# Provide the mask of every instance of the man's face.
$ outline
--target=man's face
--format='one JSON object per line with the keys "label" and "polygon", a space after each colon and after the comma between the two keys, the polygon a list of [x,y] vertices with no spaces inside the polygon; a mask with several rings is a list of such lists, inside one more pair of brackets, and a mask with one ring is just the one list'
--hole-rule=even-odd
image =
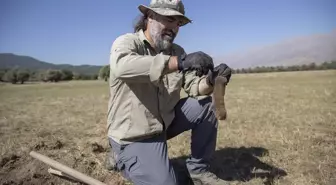
{"label": "man's face", "polygon": [[174,17],[163,16],[156,14],[155,14],[151,17],[151,21],[148,22],[148,26],[149,32],[156,48],[157,50],[162,51],[166,51],[170,49],[176,37],[179,30],[180,22],[178,18]]}

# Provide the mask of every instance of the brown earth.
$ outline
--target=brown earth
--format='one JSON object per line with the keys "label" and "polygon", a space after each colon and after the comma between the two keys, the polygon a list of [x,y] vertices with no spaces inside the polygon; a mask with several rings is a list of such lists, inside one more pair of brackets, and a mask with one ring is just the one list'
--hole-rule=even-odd
{"label": "brown earth", "polygon": [[[332,71],[275,73],[234,75],[226,91],[226,104],[229,118],[220,124],[216,153],[213,157],[212,171],[216,172],[220,178],[228,180],[233,184],[248,184],[255,185],[259,184],[304,185],[326,184],[335,182],[336,162],[336,71]],[[101,81],[78,82],[17,85],[4,84],[0,86],[0,151],[0,184],[19,184],[23,185],[34,184],[80,184],[70,180],[49,174],[47,165],[29,156],[29,151],[36,151],[66,165],[108,184],[131,184],[123,179],[118,172],[109,172],[104,168],[106,152],[109,150],[105,132],[108,95],[108,87],[106,83]],[[180,174],[185,173],[183,161],[190,152],[190,132],[186,132],[169,141],[169,154]]]}

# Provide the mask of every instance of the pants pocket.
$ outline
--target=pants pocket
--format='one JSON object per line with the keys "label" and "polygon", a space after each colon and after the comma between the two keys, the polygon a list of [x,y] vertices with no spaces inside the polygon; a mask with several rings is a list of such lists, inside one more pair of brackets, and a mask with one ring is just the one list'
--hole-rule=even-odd
{"label": "pants pocket", "polygon": [[119,157],[117,164],[118,169],[122,172],[122,174],[126,179],[130,180],[133,178],[131,177],[137,176],[142,174],[141,171],[141,164],[138,157],[136,156],[125,156],[121,154]]}
{"label": "pants pocket", "polygon": [[140,167],[140,163],[137,156],[132,156],[134,157],[131,157],[125,161],[125,170],[126,170],[131,173],[135,173]]}

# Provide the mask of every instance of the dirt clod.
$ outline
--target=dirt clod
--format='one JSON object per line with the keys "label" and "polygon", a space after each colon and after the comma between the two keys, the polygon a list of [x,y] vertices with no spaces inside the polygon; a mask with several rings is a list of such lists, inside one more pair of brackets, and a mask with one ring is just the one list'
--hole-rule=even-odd
{"label": "dirt clod", "polygon": [[1,160],[0,165],[1,167],[5,167],[4,166],[13,164],[18,160],[20,159],[20,156],[15,155],[17,154],[13,154],[7,157],[5,157]]}
{"label": "dirt clod", "polygon": [[47,148],[47,146],[44,141],[42,141],[34,145],[34,149],[37,150],[39,150]]}
{"label": "dirt clod", "polygon": [[101,153],[105,152],[105,150],[103,146],[98,144],[99,143],[94,142],[96,143],[92,143],[91,146],[93,154],[94,153]]}
{"label": "dirt clod", "polygon": [[37,150],[45,150],[49,149],[52,150],[56,150],[60,149],[64,146],[62,142],[58,140],[55,142],[49,142],[41,141],[33,146],[34,149]]}
{"label": "dirt clod", "polygon": [[18,184],[13,181],[5,181],[5,183],[4,181],[2,185],[14,185]]}
{"label": "dirt clod", "polygon": [[61,141],[57,140],[53,145],[53,146],[50,147],[53,149],[61,149],[63,147],[63,143]]}
{"label": "dirt clod", "polygon": [[44,176],[42,174],[34,173],[33,176],[33,178],[42,178]]}

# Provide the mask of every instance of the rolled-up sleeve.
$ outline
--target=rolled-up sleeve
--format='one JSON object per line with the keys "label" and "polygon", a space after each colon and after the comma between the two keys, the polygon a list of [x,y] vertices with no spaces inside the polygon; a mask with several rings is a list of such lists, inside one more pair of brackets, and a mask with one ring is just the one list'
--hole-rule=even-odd
{"label": "rolled-up sleeve", "polygon": [[184,90],[190,97],[205,96],[209,95],[212,93],[213,89],[213,87],[208,85],[206,82],[206,75],[199,77],[196,74],[196,72],[187,72],[185,76]]}
{"label": "rolled-up sleeve", "polygon": [[111,73],[114,77],[125,81],[132,82],[147,82],[151,81],[152,83],[156,84],[163,75],[168,63],[170,56],[161,53],[154,56],[146,55],[140,55],[138,51],[139,45],[136,40],[137,38],[132,35],[127,34],[119,37],[115,40],[111,48],[110,57],[110,69]]}
{"label": "rolled-up sleeve", "polygon": [[184,76],[184,80],[183,87],[184,90],[189,96],[194,97],[199,96],[199,86],[200,82],[203,78],[204,77],[199,77],[197,76],[195,71],[189,71],[191,72],[186,72]]}

